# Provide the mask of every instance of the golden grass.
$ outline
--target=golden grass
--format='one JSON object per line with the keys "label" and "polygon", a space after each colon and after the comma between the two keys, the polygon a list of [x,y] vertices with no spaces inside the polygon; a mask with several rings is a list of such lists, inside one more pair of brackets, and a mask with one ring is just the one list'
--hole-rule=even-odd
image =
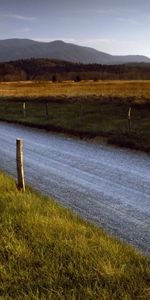
{"label": "golden grass", "polygon": [[80,219],[77,215],[72,213],[68,210],[61,207],[51,199],[38,194],[28,189],[23,193],[18,192],[14,181],[0,173],[0,218],[1,222],[0,231],[0,300],[10,299],[15,300],[40,299],[73,300],[77,299],[88,300],[96,300],[100,299],[105,300],[150,300],[150,259],[139,254],[136,250],[109,236],[100,229]]}
{"label": "golden grass", "polygon": [[31,97],[44,96],[64,96],[68,97],[85,96],[108,96],[115,97],[113,96],[120,97],[132,97],[141,98],[149,99],[150,97],[150,80],[123,81],[119,80],[115,80],[111,81],[100,81],[96,82],[92,81],[82,81],[78,83],[71,81],[67,81],[60,83],[53,83],[49,81],[34,81],[12,82],[0,82],[0,96],[13,96],[18,97],[27,96]]}

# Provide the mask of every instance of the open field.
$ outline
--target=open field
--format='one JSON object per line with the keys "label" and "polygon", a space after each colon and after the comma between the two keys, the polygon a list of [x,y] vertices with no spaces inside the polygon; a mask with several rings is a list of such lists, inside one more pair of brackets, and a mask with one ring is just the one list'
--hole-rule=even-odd
{"label": "open field", "polygon": [[[134,100],[130,103],[130,99],[100,98],[99,100],[90,98],[68,98],[60,99],[56,97],[52,98],[38,98],[34,99],[25,97],[23,98],[8,98],[10,99],[2,98],[0,100],[0,120],[11,121],[21,124],[43,128],[50,130],[88,138],[103,137],[110,143],[118,145],[146,151],[150,153],[150,103],[140,104],[135,103]],[[131,129],[129,132],[127,116],[130,105],[132,107],[131,114]],[[26,116],[23,115],[23,102],[26,101]]]}
{"label": "open field", "polygon": [[146,80],[140,81],[142,80],[133,81],[113,80],[111,81],[96,81],[98,82],[91,81],[87,81],[75,82],[71,81],[59,83],[54,83],[47,81],[42,82],[38,81],[38,82],[34,81],[14,82],[0,82],[0,96],[13,96],[18,97],[27,96],[31,97],[48,96],[66,96],[70,97],[83,96],[101,96],[122,97],[120,98],[129,97],[135,97],[140,99],[140,102],[144,100],[141,98],[150,99],[150,81]]}
{"label": "open field", "polygon": [[[106,138],[108,142],[121,146],[125,146],[150,152],[150,111],[149,107],[150,101],[150,81],[115,81],[87,81],[75,82],[71,81],[59,83],[54,83],[46,81],[7,82],[0,83],[0,120],[13,121],[22,124],[44,128],[50,130],[88,137],[102,136]],[[131,131],[128,130],[127,117],[128,110],[130,106],[132,107],[131,118]],[[25,100],[26,104],[26,118],[23,117],[22,104]],[[46,109],[48,110],[47,116]]]}
{"label": "open field", "polygon": [[0,173],[0,217],[1,221],[0,234],[0,299],[86,299],[103,299],[107,300],[114,299],[136,299],[150,299],[150,260],[140,254],[130,247],[109,236],[101,230],[90,224],[82,220],[76,215],[67,210],[62,208],[51,199],[38,194],[28,188],[24,194],[17,191],[15,182],[11,179]]}

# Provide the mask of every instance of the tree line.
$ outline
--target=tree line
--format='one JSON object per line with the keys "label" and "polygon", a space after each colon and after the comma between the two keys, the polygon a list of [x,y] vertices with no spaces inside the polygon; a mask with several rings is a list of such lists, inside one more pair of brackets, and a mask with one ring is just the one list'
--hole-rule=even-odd
{"label": "tree line", "polygon": [[134,63],[118,65],[111,65],[89,64],[73,63],[65,61],[54,60],[46,59],[37,59],[31,58],[31,59],[12,61],[5,63],[0,63],[0,81],[10,81],[33,80],[52,80],[53,82],[67,80],[72,80],[76,81],[85,80],[95,80],[93,81],[102,80],[150,80],[150,64],[146,63]]}

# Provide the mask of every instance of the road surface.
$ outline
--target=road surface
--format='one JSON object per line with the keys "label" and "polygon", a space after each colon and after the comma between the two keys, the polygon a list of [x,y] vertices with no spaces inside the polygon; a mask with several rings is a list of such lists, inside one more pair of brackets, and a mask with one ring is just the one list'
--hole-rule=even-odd
{"label": "road surface", "polygon": [[0,169],[12,175],[16,175],[16,167],[15,160],[16,150],[15,148],[16,138],[22,138],[24,142],[25,177],[28,183],[37,189],[47,194],[52,196],[65,206],[71,208],[80,214],[85,218],[103,227],[110,233],[134,245],[145,253],[150,255],[150,156],[139,152],[121,149],[105,145],[97,145],[83,141],[52,134],[44,131],[22,127],[15,125],[0,122]]}

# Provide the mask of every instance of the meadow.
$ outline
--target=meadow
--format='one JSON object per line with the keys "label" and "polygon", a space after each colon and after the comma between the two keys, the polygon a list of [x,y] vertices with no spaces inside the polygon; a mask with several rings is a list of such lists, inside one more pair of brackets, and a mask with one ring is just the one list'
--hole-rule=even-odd
{"label": "meadow", "polygon": [[[138,102],[135,98],[97,97],[92,96],[86,97],[68,97],[56,96],[54,97],[4,97],[0,98],[0,120],[46,129],[51,131],[64,133],[81,138],[87,138],[98,142],[98,140],[117,145],[150,152],[150,103],[142,101]],[[128,111],[131,106],[131,128],[129,128],[128,119]],[[25,113],[22,109],[25,102]]]}
{"label": "meadow", "polygon": [[54,96],[72,97],[83,96],[101,96],[122,97],[120,98],[129,97],[133,97],[143,102],[144,99],[150,100],[150,80],[108,80],[90,81],[86,81],[74,82],[75,81],[57,82],[56,83],[49,81],[39,81],[5,82],[0,82],[0,96],[7,96],[24,97],[29,96],[27,97]]}
{"label": "meadow", "polygon": [[142,255],[137,251],[128,245],[114,238],[107,235],[104,231],[89,223],[80,219],[77,215],[68,210],[61,207],[52,199],[42,195],[28,188],[25,193],[18,192],[15,181],[0,172],[0,276],[0,300],[13,299],[17,300],[22,299],[80,299],[85,300],[92,299],[117,300],[121,299],[134,300],[142,299],[146,300],[150,299],[150,258]]}
{"label": "meadow", "polygon": [[[103,80],[99,81],[82,81],[78,82],[70,81],[62,82],[40,81],[4,82],[0,82],[0,120],[11,121],[21,124],[37,127],[87,138],[104,137],[106,142],[117,145],[150,152],[150,81],[142,80],[134,80],[130,81],[120,80]],[[131,130],[129,130],[128,121],[128,111],[131,106]],[[26,102],[26,115],[24,118],[23,109],[23,102]]]}

